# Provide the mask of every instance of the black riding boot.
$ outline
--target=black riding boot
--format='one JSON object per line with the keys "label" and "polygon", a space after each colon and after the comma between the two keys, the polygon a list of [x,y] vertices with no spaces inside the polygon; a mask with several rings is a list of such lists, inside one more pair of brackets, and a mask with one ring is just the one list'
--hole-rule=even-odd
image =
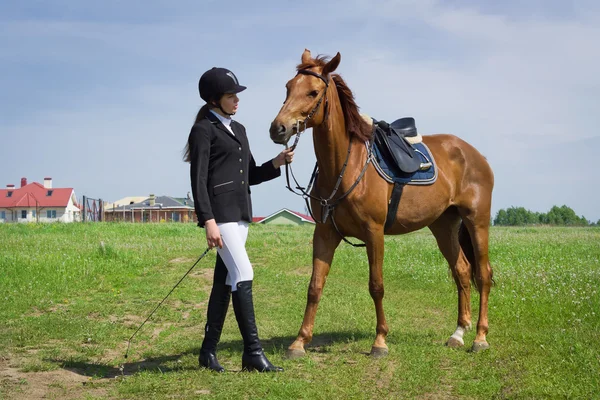
{"label": "black riding boot", "polygon": [[266,357],[263,351],[258,335],[255,319],[252,290],[252,281],[244,281],[237,284],[237,290],[232,293],[232,299],[234,310],[240,331],[243,338],[244,348],[242,359],[242,370],[265,372],[276,372],[283,371],[283,368],[273,366]]}
{"label": "black riding boot", "polygon": [[217,372],[224,372],[225,370],[219,363],[216,356],[216,348],[220,338],[227,311],[229,305],[231,290],[231,286],[214,283],[209,300],[207,314],[207,322],[205,328],[205,336],[200,350],[199,361],[200,366],[204,367]]}

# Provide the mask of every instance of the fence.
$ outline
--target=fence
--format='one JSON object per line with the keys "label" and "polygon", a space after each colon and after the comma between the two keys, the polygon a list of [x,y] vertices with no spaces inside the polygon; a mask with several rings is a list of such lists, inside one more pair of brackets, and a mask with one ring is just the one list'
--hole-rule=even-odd
{"label": "fence", "polygon": [[104,212],[102,199],[95,199],[83,196],[83,200],[82,205],[83,205],[82,216],[82,222],[99,222],[103,220],[103,216]]}

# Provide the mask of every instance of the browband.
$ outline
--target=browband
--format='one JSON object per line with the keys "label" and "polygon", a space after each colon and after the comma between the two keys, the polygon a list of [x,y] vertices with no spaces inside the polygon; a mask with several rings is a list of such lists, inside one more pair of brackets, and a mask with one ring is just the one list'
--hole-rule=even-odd
{"label": "browband", "polygon": [[305,69],[300,69],[302,70],[298,70],[297,74],[311,75],[316,77],[320,79],[325,83],[326,87],[328,87],[328,80],[322,75],[312,71]]}

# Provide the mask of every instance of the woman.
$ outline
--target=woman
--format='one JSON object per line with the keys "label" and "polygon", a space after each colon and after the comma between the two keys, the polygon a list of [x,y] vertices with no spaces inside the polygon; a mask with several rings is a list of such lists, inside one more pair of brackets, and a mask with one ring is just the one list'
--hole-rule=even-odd
{"label": "woman", "polygon": [[265,356],[259,339],[255,322],[252,292],[253,270],[245,249],[248,227],[253,218],[249,186],[273,179],[281,175],[280,166],[293,160],[293,152],[287,149],[271,160],[257,167],[251,153],[244,126],[230,118],[237,112],[239,100],[237,94],[247,88],[240,85],[232,72],[223,68],[213,68],[203,74],[199,82],[200,97],[207,103],[200,109],[191,131],[186,148],[185,160],[191,163],[191,184],[198,225],[205,228],[208,247],[218,247],[213,284],[208,306],[204,340],[200,351],[199,362],[201,366],[219,372],[225,371],[216,358],[216,347],[219,340],[231,296],[236,317],[244,344],[242,370],[257,370],[261,372],[284,371],[279,367],[273,366]]}

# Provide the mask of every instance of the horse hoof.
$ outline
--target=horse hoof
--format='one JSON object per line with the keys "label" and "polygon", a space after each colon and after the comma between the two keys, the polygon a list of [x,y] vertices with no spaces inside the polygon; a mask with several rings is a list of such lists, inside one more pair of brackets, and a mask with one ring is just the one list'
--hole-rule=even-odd
{"label": "horse hoof", "polygon": [[490,347],[486,340],[485,342],[474,342],[472,346],[471,351],[475,353],[481,351],[487,350]]}
{"label": "horse hoof", "polygon": [[381,358],[387,356],[389,351],[388,352],[388,348],[384,347],[377,347],[373,346],[370,353],[370,356],[374,358]]}
{"label": "horse hoof", "polygon": [[298,359],[304,357],[306,353],[305,350],[295,349],[288,349],[286,353],[286,358],[291,360],[296,359]]}
{"label": "horse hoof", "polygon": [[459,348],[464,346],[464,343],[454,337],[450,337],[446,343],[446,346],[450,348]]}

